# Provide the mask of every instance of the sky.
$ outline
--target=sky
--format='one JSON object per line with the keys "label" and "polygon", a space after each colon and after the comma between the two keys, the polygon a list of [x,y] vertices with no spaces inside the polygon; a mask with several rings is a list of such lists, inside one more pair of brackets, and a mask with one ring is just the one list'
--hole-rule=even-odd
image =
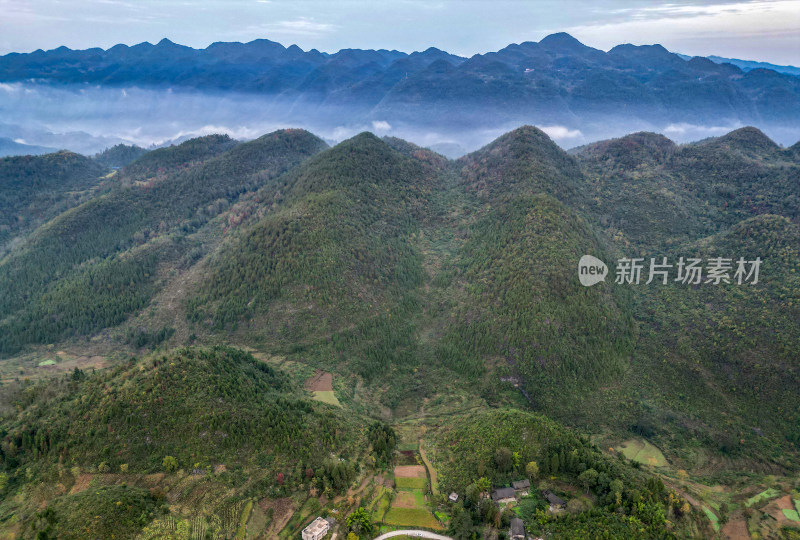
{"label": "sky", "polygon": [[704,56],[710,55],[800,66],[800,0],[710,1],[677,0],[669,3],[657,1],[524,0],[460,1],[430,0],[359,1],[351,0],[55,0],[0,0],[0,54],[55,48],[64,44],[70,48],[109,47],[119,43],[157,42],[164,37],[181,44],[202,48],[216,41],[247,41],[262,38],[331,53],[344,48],[386,48],[410,52],[434,46],[462,56],[495,51],[511,43],[539,40],[550,33],[566,31],[588,45],[605,50],[621,43],[646,44],[660,43],[673,52]]}

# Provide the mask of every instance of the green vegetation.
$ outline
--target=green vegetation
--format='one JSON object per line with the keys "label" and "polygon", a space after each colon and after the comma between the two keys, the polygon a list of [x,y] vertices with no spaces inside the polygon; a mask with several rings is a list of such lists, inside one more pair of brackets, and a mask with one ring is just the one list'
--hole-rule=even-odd
{"label": "green vegetation", "polygon": [[152,497],[148,491],[122,485],[88,489],[77,494],[58,497],[42,511],[36,514],[29,528],[24,531],[23,538],[35,538],[39,540],[47,538],[71,539],[92,538],[135,538],[136,534],[156,516],[166,512],[164,505]]}
{"label": "green vegetation", "polygon": [[7,250],[6,244],[16,236],[23,236],[35,227],[84,201],[102,181],[101,177],[105,174],[105,167],[83,156],[71,152],[64,151],[40,156],[21,156],[0,158],[0,260]]}
{"label": "green vegetation", "polygon": [[662,467],[667,464],[666,460],[660,450],[647,441],[639,439],[630,439],[620,444],[617,450],[621,452],[629,459],[640,463],[644,465],[648,465],[658,467]]}
{"label": "green vegetation", "polygon": [[[106,462],[115,471],[121,463],[127,464],[131,472],[173,472],[180,467],[205,466],[221,463],[257,464],[275,474],[285,469],[283,483],[301,482],[303,473],[290,474],[297,462],[319,469],[320,480],[327,476],[325,460],[333,453],[338,454],[356,446],[360,438],[344,415],[329,408],[317,408],[311,402],[290,397],[292,386],[286,379],[267,365],[236,349],[219,347],[212,349],[184,349],[165,355],[155,355],[90,377],[79,383],[62,382],[63,396],[49,401],[45,409],[33,403],[24,409],[16,423],[8,427],[6,441],[1,444],[3,463],[12,468],[34,463],[40,455],[55,460],[60,456],[68,457],[72,463],[85,466]],[[272,449],[269,459],[261,450]],[[27,393],[36,395],[37,389],[32,387]],[[300,443],[308,437],[308,444]]]}
{"label": "green vegetation", "polygon": [[102,165],[107,168],[121,168],[140,157],[148,151],[135,145],[118,144],[95,155],[93,159]]}
{"label": "green vegetation", "polygon": [[[289,130],[273,133],[239,146],[226,137],[212,136],[192,140],[177,147],[146,154],[123,170],[120,186],[69,211],[39,230],[29,244],[0,263],[0,312],[6,316],[0,320],[0,353],[18,352],[25,344],[49,342],[73,335],[86,335],[117,324],[149,302],[157,288],[155,277],[157,263],[177,265],[198,258],[193,253],[194,243],[185,239],[244,195],[258,188],[324,147],[324,142],[308,133]],[[130,181],[162,170],[164,161],[166,165],[163,178],[128,185]],[[196,160],[185,163],[191,155]]]}
{"label": "green vegetation", "polygon": [[398,489],[407,489],[412,490],[425,489],[429,486],[426,478],[407,478],[399,477],[395,479],[395,484]]}
{"label": "green vegetation", "polygon": [[750,498],[745,501],[745,506],[749,507],[759,503],[766,500],[777,497],[781,493],[773,488],[769,488],[765,490]]}
{"label": "green vegetation", "polygon": [[[243,144],[224,136],[204,137],[144,154],[104,180],[98,163],[61,153],[18,163],[15,183],[34,176],[54,205],[52,215],[30,217],[0,261],[0,354],[4,355],[0,396],[0,532],[64,537],[81,528],[68,517],[74,505],[102,507],[115,496],[120,501],[118,537],[293,537],[317,515],[337,515],[339,535],[368,535],[367,526],[447,528],[456,539],[507,531],[511,517],[522,516],[531,535],[552,538],[658,538],[707,536],[729,520],[772,531],[758,511],[793,520],[769,500],[795,489],[800,439],[800,371],[796,351],[800,336],[800,230],[797,211],[797,156],[750,129],[681,147],[659,136],[642,133],[565,153],[536,128],[523,127],[455,163],[404,141],[361,134],[330,149],[308,132],[286,129]],[[621,256],[762,258],[758,285],[614,284],[614,261]],[[576,261],[587,252],[609,263],[611,276],[589,289],[575,279]],[[482,494],[530,478],[530,493],[511,508],[499,508]],[[555,516],[542,494],[546,488],[567,501],[567,510]],[[3,194],[20,216],[40,203],[18,199]],[[310,374],[332,376],[337,389],[306,383]],[[75,509],[85,528],[102,525]],[[120,148],[116,159],[129,158],[135,149]],[[72,195],[59,194],[59,177]]]}
{"label": "green vegetation", "polygon": [[390,525],[406,527],[420,527],[430,529],[439,530],[442,528],[430,511],[418,508],[400,508],[394,507],[389,509],[384,518],[384,522]]}

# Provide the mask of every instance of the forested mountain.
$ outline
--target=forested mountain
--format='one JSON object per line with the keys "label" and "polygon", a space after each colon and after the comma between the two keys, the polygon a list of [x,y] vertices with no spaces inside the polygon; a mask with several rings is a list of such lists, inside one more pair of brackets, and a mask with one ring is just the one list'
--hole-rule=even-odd
{"label": "forested mountain", "polygon": [[0,349],[13,352],[26,343],[40,343],[72,335],[84,335],[121,322],[131,313],[145,306],[157,289],[157,271],[159,264],[182,265],[203,254],[202,247],[191,236],[245,194],[255,190],[324,147],[325,143],[307,132],[290,130],[273,133],[241,145],[225,136],[211,136],[186,142],[180,146],[146,154],[122,170],[116,188],[73,209],[45,225],[0,265],[0,304],[2,335]]}
{"label": "forested mountain", "polygon": [[[433,131],[442,139],[473,149],[488,139],[481,132],[497,133],[525,123],[560,127],[568,136],[564,143],[586,141],[642,129],[702,132],[715,126],[755,125],[775,133],[784,142],[795,142],[800,114],[800,77],[763,68],[749,69],[700,57],[684,58],[658,45],[619,45],[606,52],[585,45],[566,33],[556,33],[537,42],[527,41],[466,59],[434,48],[410,54],[398,51],[346,49],[330,54],[260,39],[247,43],[214,43],[200,50],[163,40],[156,44],[119,45],[106,49],[73,50],[66,48],[0,56],[0,82],[34,86],[39,93],[78,101],[88,85],[93,99],[81,107],[98,107],[98,115],[128,125],[130,110],[161,110],[160,141],[208,125],[210,113],[216,125],[247,126],[252,130],[282,123],[335,132],[336,127],[368,126],[373,121],[398,128],[404,136],[424,136]],[[204,124],[195,124],[197,100],[207,95],[226,95],[231,101],[204,115]],[[67,130],[81,124],[81,119],[63,118]],[[170,91],[148,93],[147,89]]]}
{"label": "forested mountain", "polygon": [[120,168],[142,156],[147,150],[134,145],[117,144],[115,146],[108,148],[94,156],[95,161],[108,168]]}
{"label": "forested mountain", "polygon": [[[798,418],[800,314],[800,161],[794,147],[784,149],[753,127],[682,146],[658,134],[641,132],[564,152],[541,130],[525,125],[455,162],[403,140],[363,133],[332,147],[304,130],[280,130],[243,144],[216,134],[145,153],[119,170],[75,207],[59,213],[14,245],[0,263],[0,370],[6,395],[0,407],[0,471],[7,475],[6,493],[25,494],[0,506],[0,527],[12,513],[24,516],[25,535],[66,534],[72,509],[116,499],[130,502],[116,511],[130,534],[177,528],[197,504],[209,511],[188,526],[231,536],[238,530],[220,493],[230,492],[237,514],[255,500],[314,497],[314,508],[355,508],[368,491],[356,478],[369,479],[394,458],[383,453],[393,436],[379,420],[413,432],[415,449],[426,440],[443,489],[479,495],[465,509],[451,508],[453,523],[467,524],[460,512],[499,530],[503,518],[481,504],[477,484],[499,487],[525,473],[525,461],[537,461],[543,484],[576,498],[567,519],[534,518],[541,501],[525,503],[529,531],[564,539],[596,529],[611,537],[701,536],[710,496],[685,480],[729,486],[767,473],[789,479],[800,468]],[[3,160],[10,195],[30,170],[39,171],[38,185],[87,187],[105,172],[94,160],[65,153]],[[676,263],[681,258],[731,258],[729,283],[646,282],[651,257]],[[612,455],[627,438],[656,447],[663,464],[642,469]],[[606,281],[584,288],[576,275],[578,260],[589,253],[608,263]],[[322,369],[337,382],[324,389],[331,407],[306,400],[301,381],[316,379]],[[63,368],[65,350],[106,356],[97,373]],[[623,257],[644,259],[641,283],[616,283],[615,264]],[[738,258],[762,261],[758,283],[737,283],[733,273]],[[296,508],[298,519],[281,525],[289,538],[316,510]],[[79,480],[90,470],[104,489],[84,491]],[[206,496],[184,484],[203,479]],[[37,491],[30,479],[37,478],[53,492]],[[167,483],[175,495],[154,496]],[[193,470],[186,482],[175,469]],[[129,356],[159,348],[141,360]],[[15,206],[23,217],[32,203]]]}
{"label": "forested mountain", "polygon": [[64,151],[40,156],[21,156],[0,158],[0,258],[8,250],[8,243],[51,218],[84,200],[92,189],[100,185],[106,172],[104,167],[83,156],[71,152]]}

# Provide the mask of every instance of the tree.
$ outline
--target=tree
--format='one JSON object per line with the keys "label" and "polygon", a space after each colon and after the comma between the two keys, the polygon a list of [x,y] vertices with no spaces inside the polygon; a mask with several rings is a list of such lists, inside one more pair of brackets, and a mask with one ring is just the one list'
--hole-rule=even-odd
{"label": "tree", "polygon": [[457,540],[468,540],[473,538],[474,529],[471,517],[469,513],[462,509],[456,512],[450,522],[449,533]]}
{"label": "tree", "polygon": [[586,489],[586,493],[588,494],[590,488],[596,484],[599,474],[595,469],[587,469],[578,476],[578,480]]}
{"label": "tree", "polygon": [[518,472],[521,461],[521,456],[519,452],[512,452],[512,465],[514,470]]}
{"label": "tree", "polygon": [[349,532],[347,536],[347,540],[359,540],[359,536],[352,532]]}
{"label": "tree", "polygon": [[496,450],[494,458],[495,464],[497,468],[500,472],[507,472],[511,469],[513,462],[513,455],[510,449],[505,447],[501,447]]}
{"label": "tree", "polygon": [[536,461],[531,461],[526,465],[525,470],[526,474],[531,482],[532,482],[538,477],[539,473],[539,467]]}
{"label": "tree", "polygon": [[373,528],[370,516],[366,509],[360,507],[348,516],[345,520],[350,531],[360,536],[363,535],[369,535],[372,531]]}
{"label": "tree", "polygon": [[471,506],[477,506],[480,500],[481,493],[480,489],[476,483],[472,483],[466,487],[465,494],[465,498]]}
{"label": "tree", "polygon": [[178,463],[176,458],[168,455],[164,457],[162,462],[162,466],[166,472],[174,472],[178,467]]}
{"label": "tree", "polygon": [[477,480],[476,484],[481,493],[488,493],[491,488],[491,483],[486,477],[482,477]]}

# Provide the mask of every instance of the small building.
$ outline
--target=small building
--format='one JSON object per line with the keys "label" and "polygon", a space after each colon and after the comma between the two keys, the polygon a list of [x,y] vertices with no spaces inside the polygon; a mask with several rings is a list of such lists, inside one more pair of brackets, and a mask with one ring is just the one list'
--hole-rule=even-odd
{"label": "small building", "polygon": [[455,492],[451,492],[448,498],[449,501],[454,503],[458,501],[459,495]]}
{"label": "small building", "polygon": [[516,481],[512,483],[514,490],[520,492],[520,495],[524,496],[528,494],[530,488],[530,484],[529,480],[525,479],[525,480]]}
{"label": "small building", "polygon": [[525,530],[524,523],[520,518],[514,518],[510,520],[509,540],[526,540],[526,534]]}
{"label": "small building", "polygon": [[562,499],[549,490],[543,490],[542,495],[548,502],[550,506],[551,511],[564,509],[566,506],[566,502]]}
{"label": "small building", "polygon": [[330,525],[328,521],[321,517],[318,517],[302,531],[302,540],[320,540],[325,537],[329,530]]}
{"label": "small building", "polygon": [[507,487],[503,488],[499,488],[492,493],[491,497],[494,502],[498,504],[504,504],[516,501],[515,490],[511,487]]}

